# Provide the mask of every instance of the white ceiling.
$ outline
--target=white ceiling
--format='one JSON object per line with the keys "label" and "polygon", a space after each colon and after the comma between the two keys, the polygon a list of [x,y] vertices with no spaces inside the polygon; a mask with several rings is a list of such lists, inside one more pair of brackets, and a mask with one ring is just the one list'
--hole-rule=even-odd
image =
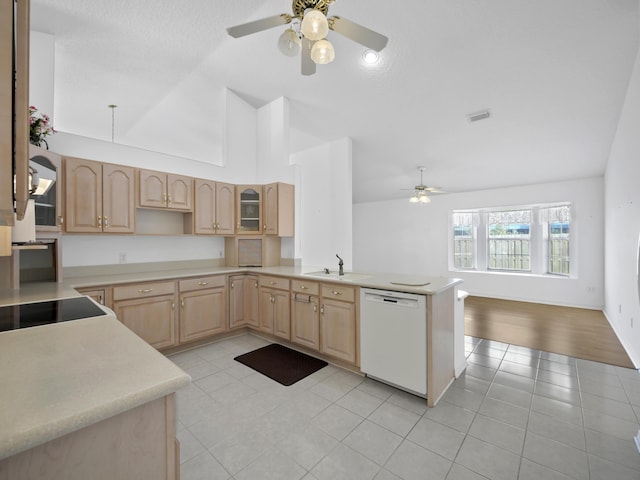
{"label": "white ceiling", "polygon": [[[32,0],[32,29],[56,36],[54,120],[58,130],[107,140],[111,139],[111,113],[106,105],[116,103],[117,135],[127,143],[199,160],[223,141],[224,89],[229,88],[257,107],[284,96],[290,99],[294,149],[313,141],[323,142],[347,136],[353,138],[353,173],[354,203],[401,197],[419,180],[418,165],[425,165],[425,183],[456,192],[603,175],[639,43],[639,0],[407,0],[399,2],[376,0],[336,0],[328,14],[345,17],[390,37],[378,66],[366,67],[360,58],[365,48],[330,31],[329,37],[336,49],[336,61],[319,67],[314,77],[301,76],[299,60],[283,56],[275,47],[283,26],[238,39],[228,37],[224,28],[292,10],[290,0],[192,0],[184,3],[171,0]],[[490,119],[469,124],[466,115],[489,108]]]}

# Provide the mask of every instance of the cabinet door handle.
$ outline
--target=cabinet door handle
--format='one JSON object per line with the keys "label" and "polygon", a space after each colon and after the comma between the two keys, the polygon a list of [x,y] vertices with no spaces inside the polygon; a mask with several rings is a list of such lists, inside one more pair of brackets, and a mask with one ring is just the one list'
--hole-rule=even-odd
{"label": "cabinet door handle", "polygon": [[168,199],[167,203],[170,204],[172,203],[172,199],[171,195],[168,195],[167,199],[168,197]]}
{"label": "cabinet door handle", "polygon": [[233,290],[234,286],[234,282],[231,282],[230,284],[230,288],[232,288]]}
{"label": "cabinet door handle", "polygon": [[181,308],[184,308],[185,304],[184,303],[184,298],[181,298],[180,304]]}
{"label": "cabinet door handle", "polygon": [[175,304],[173,301],[171,304],[171,309],[174,310],[175,310]]}
{"label": "cabinet door handle", "polygon": [[317,312],[317,304],[314,303],[313,306],[313,311],[314,313]]}
{"label": "cabinet door handle", "polygon": [[320,309],[321,314],[324,314],[324,304],[323,304]]}
{"label": "cabinet door handle", "polygon": [[274,281],[269,281],[269,284],[271,285],[275,285],[278,283]]}
{"label": "cabinet door handle", "polygon": [[162,193],[163,203],[166,205],[168,202],[168,197],[166,193],[164,193],[163,195]]}
{"label": "cabinet door handle", "polygon": [[102,227],[102,216],[98,216],[98,221],[97,219],[98,227]]}
{"label": "cabinet door handle", "polygon": [[342,295],[342,292],[334,291],[330,292],[334,295]]}
{"label": "cabinet door handle", "polygon": [[271,303],[275,303],[275,298],[272,294],[271,299]]}
{"label": "cabinet door handle", "polygon": [[153,289],[139,289],[138,292],[141,293],[148,293],[152,292]]}
{"label": "cabinet door handle", "polygon": [[259,284],[257,280],[255,283],[255,288],[258,288]]}
{"label": "cabinet door handle", "polygon": [[58,225],[63,225],[64,221],[64,217],[61,215],[57,217],[58,221]]}
{"label": "cabinet door handle", "polygon": [[201,286],[205,286],[209,284],[209,282],[198,282],[198,285]]}
{"label": "cabinet door handle", "polygon": [[267,225],[266,222],[263,226],[263,230],[267,230]]}
{"label": "cabinet door handle", "polygon": [[108,217],[106,216],[104,216],[104,228],[108,228],[109,224],[108,223]]}
{"label": "cabinet door handle", "polygon": [[300,288],[303,290],[305,290],[309,288],[304,285],[300,285]]}

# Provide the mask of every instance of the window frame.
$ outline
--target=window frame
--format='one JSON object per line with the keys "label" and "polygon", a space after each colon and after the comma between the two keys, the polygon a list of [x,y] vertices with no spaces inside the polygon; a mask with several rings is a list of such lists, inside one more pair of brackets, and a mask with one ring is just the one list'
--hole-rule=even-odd
{"label": "window frame", "polygon": [[[450,212],[449,219],[449,240],[448,247],[449,257],[448,262],[450,272],[478,272],[496,274],[562,277],[575,277],[577,258],[575,244],[576,220],[571,202],[558,202],[556,203],[503,206],[469,209],[457,209]],[[490,213],[514,211],[531,210],[529,240],[530,270],[518,270],[489,268],[489,228],[488,217]],[[548,210],[559,207],[569,207],[568,230],[568,255],[569,273],[563,273],[551,272],[550,263],[550,222],[548,218]],[[454,218],[455,214],[471,214],[473,219],[472,225],[473,237],[473,253],[472,268],[461,268],[455,266],[455,238],[454,231],[455,225]]]}

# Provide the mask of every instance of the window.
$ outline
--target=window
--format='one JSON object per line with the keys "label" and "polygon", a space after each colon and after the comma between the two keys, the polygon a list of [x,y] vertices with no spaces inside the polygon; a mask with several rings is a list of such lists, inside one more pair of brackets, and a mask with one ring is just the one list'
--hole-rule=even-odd
{"label": "window", "polygon": [[505,211],[491,212],[487,214],[489,251],[487,269],[492,270],[531,271],[530,254],[531,210],[518,210],[516,211]]}
{"label": "window", "polygon": [[560,206],[546,209],[546,213],[548,229],[548,272],[554,274],[569,275],[570,271],[570,238],[569,234],[570,220],[570,206]]}
{"label": "window", "polygon": [[473,254],[474,248],[474,244],[473,213],[454,213],[453,218],[454,254],[454,267],[457,269],[469,269],[474,268],[474,258]]}
{"label": "window", "polygon": [[541,274],[569,275],[571,271],[571,247],[570,238],[571,216],[571,205],[567,204],[529,205],[505,208],[492,208],[454,211],[451,218],[450,243],[450,264],[453,270],[470,270]]}

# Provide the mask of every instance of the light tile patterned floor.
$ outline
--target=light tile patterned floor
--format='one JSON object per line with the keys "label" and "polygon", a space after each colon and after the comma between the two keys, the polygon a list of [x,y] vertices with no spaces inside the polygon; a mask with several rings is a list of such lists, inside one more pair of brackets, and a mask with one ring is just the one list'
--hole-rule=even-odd
{"label": "light tile patterned floor", "polygon": [[428,410],[424,400],[330,365],[287,388],[234,361],[234,357],[269,343],[249,333],[169,357],[191,375],[194,383],[178,393],[178,436],[181,443],[181,480],[222,479],[389,480],[393,479],[502,480],[521,479],[640,480],[640,456],[632,439],[640,428],[640,374],[636,371],[471,337],[465,338],[469,365],[464,375],[457,379],[436,407]]}

